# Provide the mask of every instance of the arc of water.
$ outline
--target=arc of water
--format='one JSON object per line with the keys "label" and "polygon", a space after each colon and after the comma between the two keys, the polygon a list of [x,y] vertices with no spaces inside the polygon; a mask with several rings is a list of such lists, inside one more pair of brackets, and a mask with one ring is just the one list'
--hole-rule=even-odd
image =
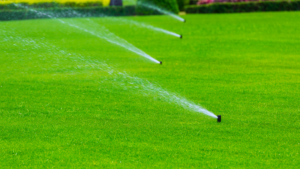
{"label": "arc of water", "polygon": [[182,18],[177,15],[175,15],[175,14],[171,12],[166,10],[154,5],[148,3],[142,2],[140,2],[137,4],[153,10],[156,10],[166,15],[168,15],[182,22],[185,22],[185,19]]}
{"label": "arc of water", "polygon": [[137,22],[132,20],[128,20],[124,19],[124,21],[126,21],[137,26],[144,27],[148,29],[164,33],[170,35],[180,38],[182,38],[182,35],[166,30],[161,28],[155,27],[154,26],[143,23]]}
{"label": "arc of water", "polygon": [[[155,84],[151,83],[147,80],[137,77],[128,75],[126,72],[121,72],[103,62],[88,59],[80,54],[68,52],[54,45],[48,43],[41,39],[43,42],[36,42],[36,40],[26,38],[26,40],[20,36],[16,39],[12,37],[10,32],[10,36],[4,37],[5,42],[11,40],[16,40],[21,41],[27,43],[20,43],[27,46],[32,44],[31,48],[33,49],[46,48],[50,50],[46,50],[50,52],[56,56],[63,55],[68,57],[57,57],[56,61],[60,60],[69,61],[70,58],[76,65],[76,69],[92,67],[94,71],[96,69],[106,72],[114,79],[110,82],[115,82],[115,84],[122,88],[127,90],[130,89],[136,93],[141,93],[145,95],[149,95],[153,97],[158,97],[162,100],[166,102],[176,104],[188,110],[204,114],[214,118],[219,118],[215,114],[187,99],[175,93],[170,92]],[[55,67],[61,67],[55,64]],[[39,57],[44,60],[46,58]],[[5,31],[5,34],[9,33]],[[24,61],[22,59],[20,62]]]}
{"label": "arc of water", "polygon": [[[176,33],[160,28],[147,24],[143,23],[128,19],[122,18],[114,18],[112,17],[109,19],[121,22],[125,23],[124,22],[136,25],[137,26],[143,27],[149,29],[160,32],[174,36],[180,38],[183,36],[181,35]],[[79,13],[74,10],[67,11],[70,13],[79,17],[86,17],[89,15],[84,15]],[[108,17],[107,15],[101,14],[102,15],[98,15],[104,17]],[[91,21],[92,20],[86,19],[87,20]]]}
{"label": "arc of water", "polygon": [[[111,43],[122,47],[137,54],[154,62],[158,64],[160,64],[160,61],[157,60],[152,57],[151,56],[140,49],[136,47],[127,41],[119,37],[111,32],[103,26],[102,27],[102,28],[105,33],[101,33],[101,35],[98,34],[85,28],[80,27],[74,24],[69,23],[55,17],[55,16],[48,14],[44,12],[38,11],[19,4],[13,4],[18,7],[25,8],[38,14],[46,16],[57,20],[63,24],[73,27],[90,34],[102,39],[103,39]],[[108,34],[111,37],[107,37]]]}

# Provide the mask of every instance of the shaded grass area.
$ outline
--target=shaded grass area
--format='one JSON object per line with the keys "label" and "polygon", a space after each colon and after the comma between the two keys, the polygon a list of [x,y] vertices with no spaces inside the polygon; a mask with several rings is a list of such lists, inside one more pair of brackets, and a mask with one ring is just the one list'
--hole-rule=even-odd
{"label": "shaded grass area", "polygon": [[[146,23],[182,34],[185,38],[181,40],[174,37],[131,25],[126,22],[118,22],[109,18],[91,18],[92,22],[88,22],[83,19],[64,19],[68,23],[85,25],[88,30],[101,33],[101,25],[106,26],[110,31],[159,60],[163,60],[163,65],[157,65],[123,48],[118,47],[91,35],[53,20],[42,20],[1,22],[0,27],[1,42],[0,73],[0,152],[2,156],[0,163],[1,168],[38,168],[65,167],[88,168],[92,167],[125,168],[297,168],[299,164],[299,96],[300,92],[299,65],[300,32],[298,28],[300,12],[283,12],[278,13],[229,14],[215,15],[186,15],[187,23],[183,24],[166,16],[140,17],[126,17],[133,20]],[[203,106],[216,114],[222,114],[223,122],[218,124],[215,119],[184,109],[179,105],[166,102],[156,94],[137,89],[141,84],[125,80],[114,72],[126,72],[128,76],[139,77],[142,83],[151,83]]]}
{"label": "shaded grass area", "polygon": [[127,5],[136,5],[137,1],[138,0],[123,0],[123,4],[124,6]]}

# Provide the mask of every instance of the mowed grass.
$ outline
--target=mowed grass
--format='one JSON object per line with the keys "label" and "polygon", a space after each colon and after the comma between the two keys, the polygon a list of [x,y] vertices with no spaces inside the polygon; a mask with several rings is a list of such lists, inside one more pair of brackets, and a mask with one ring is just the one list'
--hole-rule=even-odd
{"label": "mowed grass", "polygon": [[[108,18],[91,18],[92,22],[81,19],[62,19],[66,22],[79,25],[96,32],[103,30],[100,25],[106,26],[110,31],[159,60],[163,61],[163,65],[156,64],[134,53],[80,30],[50,19],[21,21],[0,22],[0,155],[0,168],[191,168],[299,168],[300,134],[299,100],[300,92],[300,12],[282,12],[275,13],[222,14],[202,15],[185,15],[186,23],[181,23],[167,16],[127,17],[128,19],[149,24],[183,34],[183,40],[171,36]],[[203,106],[214,113],[222,115],[222,123],[217,123],[216,119],[183,108],[178,104],[164,100],[158,93],[147,93],[145,89],[141,89],[147,82]],[[139,82],[118,75],[119,72],[126,72],[127,76],[139,78]]]}

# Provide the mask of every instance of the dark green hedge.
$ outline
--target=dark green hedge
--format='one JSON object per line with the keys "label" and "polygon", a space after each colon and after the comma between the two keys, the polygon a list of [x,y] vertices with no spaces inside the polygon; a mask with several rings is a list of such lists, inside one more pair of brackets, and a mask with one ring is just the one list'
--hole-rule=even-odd
{"label": "dark green hedge", "polygon": [[177,0],[177,3],[180,11],[184,11],[185,10],[185,6],[189,5],[190,1],[191,0]]}
{"label": "dark green hedge", "polygon": [[189,6],[185,7],[186,13],[230,13],[245,12],[266,11],[295,11],[300,10],[300,1],[279,1],[275,2],[273,1],[269,1],[267,2],[254,2],[226,3],[218,3],[206,5],[194,6]]}
{"label": "dark green hedge", "polygon": [[152,6],[157,7],[164,10],[177,14],[179,11],[178,7],[177,2],[176,0],[137,0],[137,6],[136,13],[139,15],[149,15],[164,14],[160,11],[152,8]]}
{"label": "dark green hedge", "polygon": [[[36,8],[34,9],[40,8],[47,9],[52,8],[50,9],[57,8],[74,8],[91,7],[102,7],[102,3],[100,2],[92,2],[80,3],[70,2],[62,3],[50,2],[48,3],[35,3],[31,4],[25,3],[18,3],[19,5],[30,8]],[[13,4],[0,4],[0,10],[15,10],[20,8]]]}
{"label": "dark green hedge", "polygon": [[128,16],[135,15],[135,6],[126,6],[124,7],[108,7],[102,8],[104,7],[78,8],[64,8],[42,9],[34,9],[39,12],[37,12],[21,9],[23,10],[8,10],[0,11],[0,20],[4,21],[5,20],[15,20],[34,19],[49,18],[49,16],[56,18],[60,18],[79,17],[91,17],[112,16]]}

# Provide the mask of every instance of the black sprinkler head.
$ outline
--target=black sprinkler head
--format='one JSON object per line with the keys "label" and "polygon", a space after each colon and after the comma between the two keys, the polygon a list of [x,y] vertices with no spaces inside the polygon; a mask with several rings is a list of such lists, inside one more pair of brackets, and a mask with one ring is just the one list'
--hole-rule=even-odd
{"label": "black sprinkler head", "polygon": [[160,61],[159,64],[162,65],[162,61]]}
{"label": "black sprinkler head", "polygon": [[186,21],[184,18],[183,22],[185,23]]}
{"label": "black sprinkler head", "polygon": [[182,37],[184,36],[180,35],[180,39],[184,38]]}
{"label": "black sprinkler head", "polygon": [[221,115],[216,116],[218,117],[217,119],[217,123],[218,121],[220,124],[221,120]]}

